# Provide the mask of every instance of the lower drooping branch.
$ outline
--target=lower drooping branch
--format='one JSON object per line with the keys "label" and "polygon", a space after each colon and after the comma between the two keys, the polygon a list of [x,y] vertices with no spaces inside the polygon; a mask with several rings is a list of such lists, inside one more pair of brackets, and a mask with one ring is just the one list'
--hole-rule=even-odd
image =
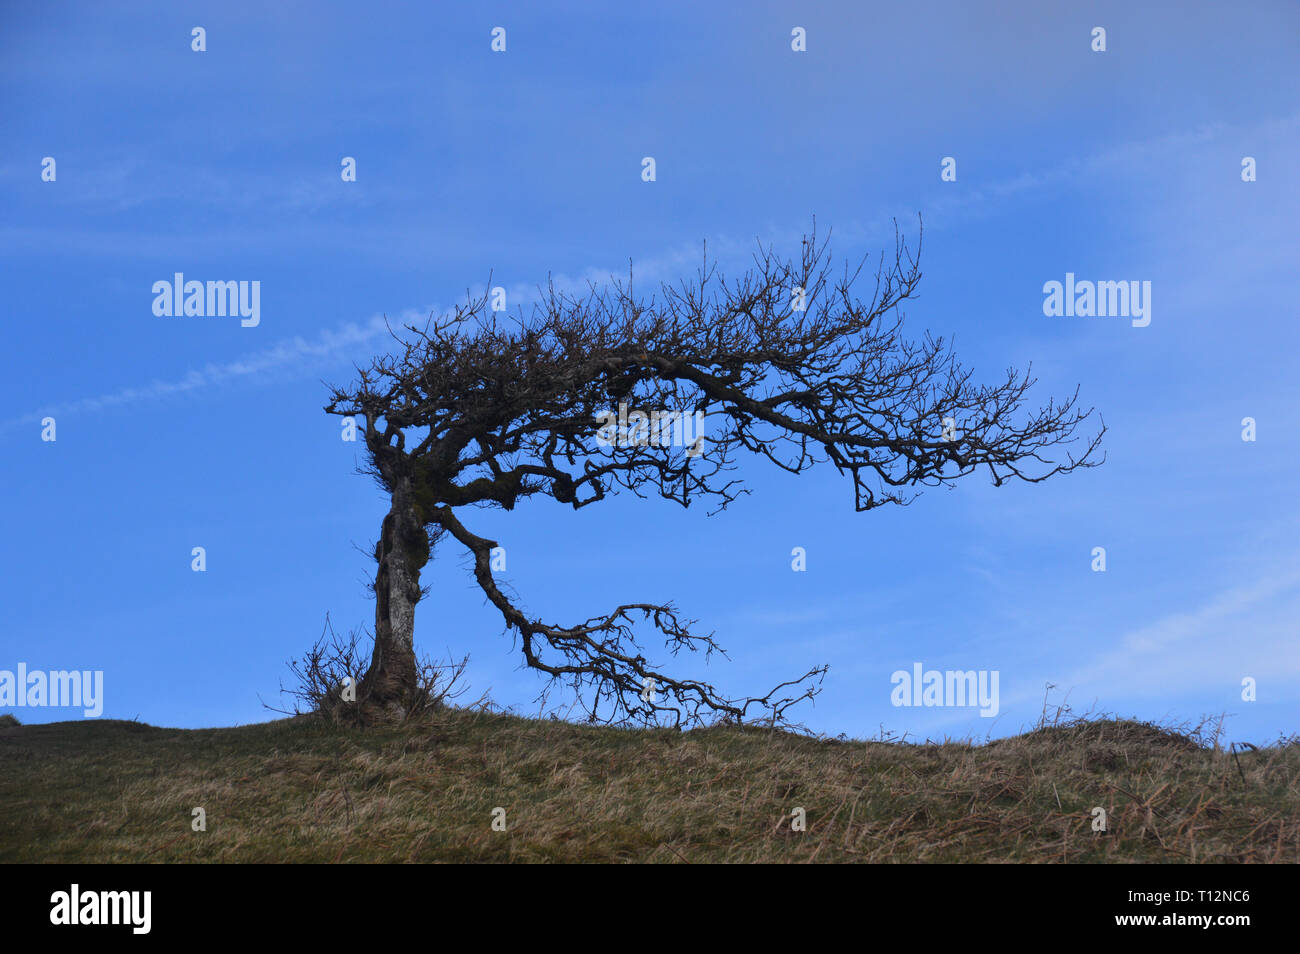
{"label": "lower drooping branch", "polygon": [[[633,632],[635,622],[649,620],[666,637],[665,645],[674,656],[683,649],[727,656],[710,636],[692,634],[692,620],[680,621],[672,604],[623,604],[604,616],[593,617],[576,626],[564,627],[530,619],[504,595],[491,574],[491,551],[499,544],[471,533],[446,505],[435,510],[436,521],[474,555],[474,576],[490,602],[500,610],[508,628],[519,632],[527,665],[571,686],[590,721],[616,725],[634,724],[683,728],[703,724],[710,715],[731,721],[791,727],[786,713],[798,703],[815,698],[828,667],[818,665],[796,679],[780,683],[763,697],[725,698],[708,683],[675,679],[650,666],[640,651]],[[551,664],[542,657],[549,648],[562,658]]]}

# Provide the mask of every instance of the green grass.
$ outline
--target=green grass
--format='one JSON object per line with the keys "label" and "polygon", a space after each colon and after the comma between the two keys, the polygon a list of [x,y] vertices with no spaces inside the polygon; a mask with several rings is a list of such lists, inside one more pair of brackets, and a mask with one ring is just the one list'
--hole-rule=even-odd
{"label": "green grass", "polygon": [[[0,862],[549,862],[1300,862],[1300,745],[1291,743],[1233,755],[1172,731],[1127,720],[1080,721],[982,745],[831,741],[747,728],[721,727],[686,732],[602,728],[452,708],[427,725],[360,731],[305,717],[227,729],[176,730],[117,720],[23,726],[0,723]],[[1094,805],[1109,813],[1108,833],[1090,830]],[[491,830],[493,808],[505,807],[507,831]],[[807,831],[791,830],[791,811],[805,808]],[[195,806],[206,811],[207,831],[190,830]]]}

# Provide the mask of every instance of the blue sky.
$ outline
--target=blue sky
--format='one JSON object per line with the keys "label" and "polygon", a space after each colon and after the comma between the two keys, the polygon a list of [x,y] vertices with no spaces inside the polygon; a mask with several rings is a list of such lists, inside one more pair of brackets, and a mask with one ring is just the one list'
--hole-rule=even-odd
{"label": "blue sky", "polygon": [[[1045,484],[992,487],[978,475],[898,509],[853,514],[851,487],[831,470],[793,478],[753,460],[743,474],[753,493],[717,517],[629,497],[576,512],[540,499],[512,513],[470,513],[470,528],[507,546],[509,584],[533,615],[577,621],[626,601],[673,600],[730,650],[731,661],[673,663],[733,694],[757,693],[818,663],[832,668],[806,724],[828,734],[999,737],[1033,723],[1045,697],[1083,709],[1181,722],[1225,713],[1228,738],[1264,741],[1300,730],[1300,510],[1295,490],[1300,106],[1300,8],[1293,3],[1093,3],[1072,11],[1041,3],[791,4],[370,4],[8,4],[0,15],[0,279],[4,291],[3,558],[0,668],[104,670],[104,716],[189,728],[263,721],[292,659],[319,636],[327,611],[340,630],[373,623],[366,558],[387,506],[323,407],[327,390],[384,347],[382,320],[442,310],[489,280],[523,305],[549,273],[562,285],[624,273],[632,258],[638,283],[692,274],[704,239],[728,271],[743,269],[758,237],[792,253],[815,215],[840,258],[880,251],[924,215],[923,281],[907,326],[951,337],[959,357],[986,381],[1032,361],[1042,400],[1074,391],[1105,416],[1107,464]],[[417,648],[434,656],[469,654],[472,688],[528,714],[540,689],[449,543],[424,574],[433,591],[417,612]],[[178,272],[202,280],[260,280],[262,321],[155,317],[151,285]],[[892,672],[924,668],[999,671],[1001,712],[891,706]],[[1078,278],[1152,282],[1152,320],[1045,317],[1043,284]],[[22,708],[25,723],[82,717],[79,710]],[[357,182],[340,180],[342,157],[356,157]],[[206,548],[207,572],[190,571],[193,546]],[[939,181],[944,156],[957,159],[957,181]],[[641,180],[641,157],[656,158],[657,181]],[[794,546],[808,551],[807,572],[791,571]],[[489,49],[494,26],[506,28],[506,52]],[[57,441],[40,440],[45,415],[57,419]],[[1244,156],[1256,159],[1257,182],[1241,181]],[[1091,50],[1093,27],[1106,28],[1107,51]],[[1257,441],[1241,440],[1243,417],[1257,420]],[[806,29],[807,51],[791,50],[792,28]],[[1095,546],[1106,547],[1107,571],[1091,570]],[[193,27],[206,29],[206,52],[191,50]],[[1242,701],[1244,677],[1257,680],[1257,701]],[[56,159],[56,181],[41,181],[45,156]]]}

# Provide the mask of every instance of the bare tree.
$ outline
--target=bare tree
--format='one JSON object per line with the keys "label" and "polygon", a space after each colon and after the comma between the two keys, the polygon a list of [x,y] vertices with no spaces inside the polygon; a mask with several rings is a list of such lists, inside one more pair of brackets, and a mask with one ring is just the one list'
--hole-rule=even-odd
{"label": "bare tree", "polygon": [[[702,497],[721,510],[746,491],[731,474],[740,451],[759,456],[793,474],[827,460],[852,481],[856,511],[909,503],[922,487],[943,485],[983,469],[997,486],[1012,478],[1034,482],[1096,464],[1104,423],[1091,436],[1075,437],[1092,410],[1077,409],[1077,397],[1022,412],[1033,379],[1012,369],[994,385],[975,384],[939,338],[905,339],[899,305],[913,296],[921,276],[916,255],[897,236],[892,262],[882,255],[869,301],[853,293],[866,259],[832,279],[827,243],[817,244],[814,226],[797,259],[780,259],[760,243],[751,270],[730,282],[706,256],[694,280],[662,285],[648,297],[634,295],[631,276],[574,296],[548,285],[531,314],[499,319],[484,295],[394,337],[398,349],[373,361],[350,389],[334,388],[326,412],[364,418],[367,470],[392,498],[377,546],[375,646],[363,685],[378,717],[402,715],[415,688],[414,615],[431,549],[448,536],[472,555],[474,578],[521,643],[525,663],[574,688],[592,720],[687,725],[707,716],[782,721],[789,706],[816,693],[824,667],[817,667],[763,696],[730,700],[706,683],[671,677],[645,660],[633,624],[647,621],[661,633],[670,652],[719,649],[712,636],[696,634],[671,604],[630,603],[571,626],[535,620],[503,593],[491,567],[495,541],[476,535],[461,519],[471,507],[512,508],[538,494],[579,509],[626,490],[642,497],[654,494],[685,506]],[[697,415],[706,415],[708,438],[688,440]]]}

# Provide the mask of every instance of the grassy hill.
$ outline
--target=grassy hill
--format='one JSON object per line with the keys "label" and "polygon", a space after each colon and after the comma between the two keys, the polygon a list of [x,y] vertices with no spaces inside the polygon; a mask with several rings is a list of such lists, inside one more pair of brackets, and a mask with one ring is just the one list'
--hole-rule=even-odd
{"label": "grassy hill", "polygon": [[[404,861],[898,862],[1300,862],[1300,743],[1232,754],[1211,749],[1184,735],[1131,721],[1099,720],[1046,728],[984,745],[830,741],[746,728],[720,727],[689,732],[620,730],[451,708],[426,725],[363,732],[304,717],[227,729],[177,730],[115,720],[0,727],[0,862],[373,862]],[[1091,831],[1093,806],[1107,809],[1109,832]],[[205,810],[207,831],[191,831],[193,808]],[[492,811],[504,807],[507,831],[492,831]],[[792,831],[791,812],[805,809],[807,831]]]}

